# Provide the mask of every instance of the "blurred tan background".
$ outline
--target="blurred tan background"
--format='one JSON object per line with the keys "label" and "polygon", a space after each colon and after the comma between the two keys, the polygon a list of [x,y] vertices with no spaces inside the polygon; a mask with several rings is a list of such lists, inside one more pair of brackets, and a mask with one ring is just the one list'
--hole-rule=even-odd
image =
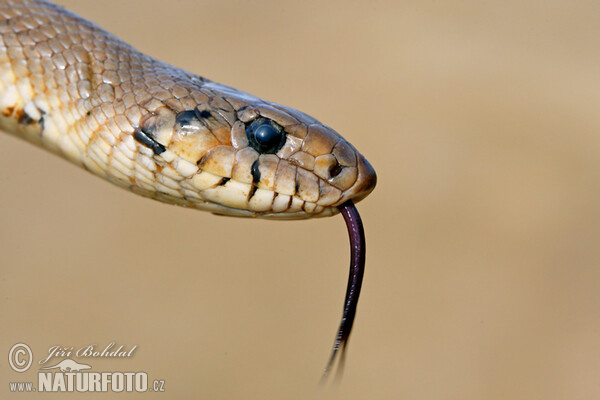
{"label": "blurred tan background", "polygon": [[[92,343],[138,345],[134,358],[126,360],[89,360],[96,370],[147,371],[151,379],[165,379],[165,394],[144,394],[143,398],[264,399],[600,399],[600,73],[599,2],[359,1],[60,1],[64,6],[95,22],[148,54],[212,79],[307,112],[341,132],[373,163],[379,175],[378,189],[358,206],[367,229],[368,263],[363,292],[350,345],[344,381],[338,389],[315,390],[340,318],[348,267],[348,241],[342,217],[300,222],[271,222],[226,218],[166,205],[132,195],[26,143],[0,134],[0,352],[5,355],[14,342],[26,342],[39,357],[52,345],[81,346]],[[35,368],[19,376],[2,361],[0,397],[8,396],[7,381],[35,379]],[[58,394],[52,399],[74,399],[78,394]]]}

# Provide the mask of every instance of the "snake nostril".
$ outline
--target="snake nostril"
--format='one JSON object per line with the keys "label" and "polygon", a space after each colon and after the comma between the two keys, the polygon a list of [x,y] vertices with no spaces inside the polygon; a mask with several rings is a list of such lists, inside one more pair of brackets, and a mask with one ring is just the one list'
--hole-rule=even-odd
{"label": "snake nostril", "polygon": [[331,165],[329,168],[329,174],[331,178],[333,178],[340,174],[343,168],[336,160],[335,164]]}

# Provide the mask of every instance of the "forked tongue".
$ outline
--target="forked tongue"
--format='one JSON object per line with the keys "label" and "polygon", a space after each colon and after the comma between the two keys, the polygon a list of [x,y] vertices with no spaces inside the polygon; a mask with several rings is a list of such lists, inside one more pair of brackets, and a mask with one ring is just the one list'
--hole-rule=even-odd
{"label": "forked tongue", "polygon": [[349,235],[351,257],[348,283],[345,298],[342,318],[334,343],[331,355],[321,378],[321,385],[325,382],[339,354],[340,358],[336,375],[340,378],[343,372],[345,357],[345,353],[348,341],[352,328],[355,316],[362,283],[364,273],[366,245],[363,225],[360,216],[353,201],[349,200],[338,207],[346,223]]}

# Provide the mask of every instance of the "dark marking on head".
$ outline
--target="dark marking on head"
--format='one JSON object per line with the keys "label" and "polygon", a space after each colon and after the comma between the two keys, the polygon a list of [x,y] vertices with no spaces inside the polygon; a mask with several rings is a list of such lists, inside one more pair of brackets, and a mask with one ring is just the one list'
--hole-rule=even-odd
{"label": "dark marking on head", "polygon": [[44,112],[38,109],[37,110],[40,115],[40,119],[35,119],[23,109],[16,109],[18,110],[14,110],[14,115],[17,119],[18,123],[24,125],[30,125],[36,123],[40,124],[43,129]]}
{"label": "dark marking on head", "polygon": [[225,177],[218,183],[218,186],[223,186],[232,178]]}
{"label": "dark marking on head", "polygon": [[213,115],[207,110],[203,110],[201,111],[197,109],[195,109],[195,112],[198,119],[207,119],[211,117]]}
{"label": "dark marking on head", "polygon": [[91,111],[87,111],[86,116],[90,116],[91,115]]}
{"label": "dark marking on head", "polygon": [[176,118],[176,122],[181,126],[191,126],[199,124],[206,125],[206,121],[205,123],[204,120],[211,118],[212,114],[207,110],[201,110],[195,109],[193,110],[189,110],[183,111],[178,114]]}
{"label": "dark marking on head", "polygon": [[253,184],[250,189],[248,199],[248,201],[250,201],[256,192],[257,188],[257,186]]}
{"label": "dark marking on head", "polygon": [[134,138],[140,143],[149,148],[153,150],[153,151],[157,156],[167,150],[163,145],[159,143],[149,134],[141,130],[136,130],[134,133]]}
{"label": "dark marking on head", "polygon": [[176,123],[177,123],[182,126],[190,125],[194,122],[198,121],[195,111],[191,110],[188,110],[181,112],[177,115],[176,119]]}
{"label": "dark marking on head", "polygon": [[29,115],[25,112],[24,112],[20,114],[18,118],[18,122],[23,125],[29,125],[35,122],[35,120]]}
{"label": "dark marking on head", "polygon": [[336,161],[336,163],[329,168],[329,174],[331,178],[333,178],[340,174],[343,169],[341,165]]}
{"label": "dark marking on head", "polygon": [[253,180],[253,184],[255,184],[259,183],[261,179],[261,175],[259,167],[259,159],[256,159],[252,165],[251,168],[251,172]]}

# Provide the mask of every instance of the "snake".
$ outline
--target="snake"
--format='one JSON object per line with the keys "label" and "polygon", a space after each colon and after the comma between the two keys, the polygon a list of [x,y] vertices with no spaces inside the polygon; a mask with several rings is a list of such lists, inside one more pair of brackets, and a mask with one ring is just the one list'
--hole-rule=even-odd
{"label": "snake", "polygon": [[228,216],[291,220],[330,216],[341,213],[347,225],[350,241],[350,271],[341,321],[323,377],[327,376],[339,354],[342,363],[355,316],[365,267],[365,238],[363,225],[355,205],[373,191],[377,180],[374,168],[359,151],[336,131],[301,111],[263,99],[163,62],[142,53],[96,25],[59,6],[40,0],[0,0],[0,129],[51,152],[118,186],[145,197],[172,204]]}

